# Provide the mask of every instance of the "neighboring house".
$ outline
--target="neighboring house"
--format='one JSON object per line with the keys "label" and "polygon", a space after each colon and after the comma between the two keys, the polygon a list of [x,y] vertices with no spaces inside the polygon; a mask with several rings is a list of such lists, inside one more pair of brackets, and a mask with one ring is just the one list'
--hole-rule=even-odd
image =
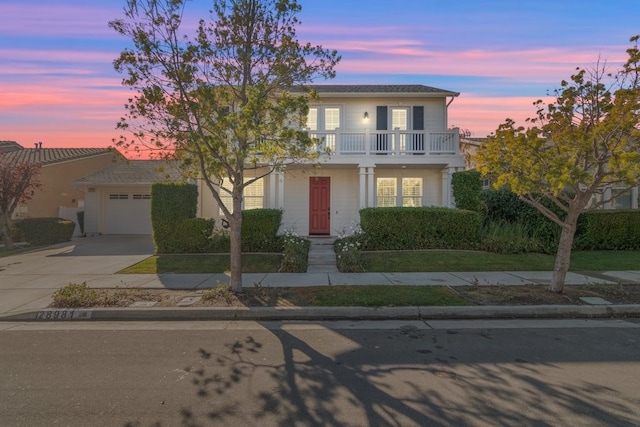
{"label": "neighboring house", "polygon": [[465,164],[465,169],[468,170],[475,169],[476,167],[475,159],[474,158],[477,153],[479,149],[481,144],[486,138],[460,137],[460,151],[464,158]]}
{"label": "neighboring house", "polygon": [[25,204],[18,206],[14,214],[14,218],[59,217],[70,219],[77,223],[76,211],[83,206],[85,194],[80,188],[70,185],[74,180],[110,165],[115,161],[123,157],[117,150],[106,148],[43,148],[42,143],[36,143],[34,148],[25,148],[13,141],[0,141],[0,153],[12,162],[21,163],[21,162],[38,163],[42,165],[39,177],[42,187],[36,191],[33,198]]}
{"label": "neighboring house", "polygon": [[[300,235],[337,235],[359,221],[359,210],[366,207],[389,206],[453,206],[451,191],[451,173],[464,169],[464,159],[459,149],[459,129],[448,130],[448,107],[458,93],[420,85],[320,85],[312,87],[318,92],[319,100],[310,106],[307,130],[321,142],[318,150],[328,150],[332,154],[314,162],[289,165],[282,171],[269,173],[266,168],[246,169],[246,178],[268,174],[245,189],[243,209],[274,208],[283,210],[283,224],[281,230],[292,229]],[[151,232],[149,209],[150,188],[153,182],[182,180],[179,173],[157,173],[158,168],[167,168],[163,161],[131,161],[121,163],[74,182],[87,190],[85,206],[85,229],[87,233],[122,234],[145,234]],[[198,216],[216,219],[216,224],[221,224],[222,213],[205,185],[200,181]]]}
{"label": "neighboring house", "polygon": [[173,182],[184,181],[176,164],[164,161],[144,160],[121,160],[108,167],[77,180],[73,184],[76,188],[80,188],[86,193],[84,210],[85,233],[89,235],[100,234],[151,234],[151,188],[154,183],[161,182]]}

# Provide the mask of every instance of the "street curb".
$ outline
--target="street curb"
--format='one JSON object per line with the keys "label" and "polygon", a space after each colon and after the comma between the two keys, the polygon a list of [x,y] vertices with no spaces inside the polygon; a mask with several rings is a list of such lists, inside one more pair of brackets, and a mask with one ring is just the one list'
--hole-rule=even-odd
{"label": "street curb", "polygon": [[0,321],[42,322],[47,321],[143,321],[190,320],[194,321],[211,320],[244,320],[249,321],[272,320],[292,320],[311,321],[334,320],[377,320],[496,319],[537,318],[541,319],[576,318],[640,317],[640,304],[623,305],[584,306],[566,305],[508,306],[486,306],[440,307],[426,306],[400,307],[250,307],[228,308],[178,308],[172,307],[144,308],[46,309],[0,316]]}

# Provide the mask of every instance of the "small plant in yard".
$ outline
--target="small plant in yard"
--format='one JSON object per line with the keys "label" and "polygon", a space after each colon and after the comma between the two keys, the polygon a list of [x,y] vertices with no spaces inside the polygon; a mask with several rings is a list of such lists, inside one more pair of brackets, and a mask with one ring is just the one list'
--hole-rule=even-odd
{"label": "small plant in yard", "polygon": [[306,272],[308,260],[308,253],[310,245],[309,241],[299,236],[292,230],[286,230],[282,236],[283,246],[283,258],[281,263],[280,272]]}
{"label": "small plant in yard", "polygon": [[365,236],[359,224],[354,223],[348,231],[344,229],[338,233],[338,238],[334,244],[334,249],[336,253],[338,269],[342,272],[362,272],[363,268],[361,262],[361,251],[364,246],[365,240]]}
{"label": "small plant in yard", "polygon": [[229,285],[219,285],[215,287],[206,291],[202,296],[202,300],[206,302],[223,302],[230,305],[237,299],[237,295],[232,291]]}
{"label": "small plant in yard", "polygon": [[81,284],[71,283],[57,290],[53,295],[53,299],[52,306],[62,308],[92,307],[100,304],[100,299],[96,290],[92,289],[84,282]]}

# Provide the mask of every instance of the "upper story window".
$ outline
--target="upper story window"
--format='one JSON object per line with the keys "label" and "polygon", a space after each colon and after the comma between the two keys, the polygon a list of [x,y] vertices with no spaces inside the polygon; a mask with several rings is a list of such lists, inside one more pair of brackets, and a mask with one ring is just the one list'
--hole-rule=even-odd
{"label": "upper story window", "polygon": [[322,131],[333,131],[336,129],[341,127],[341,107],[317,106],[319,107],[310,107],[307,119],[307,128],[311,130]]}
{"label": "upper story window", "polygon": [[322,142],[318,145],[320,149],[327,149],[334,152],[336,148],[336,141],[335,130],[341,127],[341,107],[321,106],[316,107],[310,107],[307,119],[307,128],[312,131],[317,131],[312,134],[312,136],[316,137]]}

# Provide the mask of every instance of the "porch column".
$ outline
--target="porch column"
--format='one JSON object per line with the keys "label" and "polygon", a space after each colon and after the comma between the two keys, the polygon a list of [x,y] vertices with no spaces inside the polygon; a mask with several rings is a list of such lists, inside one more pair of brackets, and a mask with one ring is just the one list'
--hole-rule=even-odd
{"label": "porch column", "polygon": [[363,209],[363,208],[367,207],[367,203],[366,180],[366,167],[359,166],[359,209]]}
{"label": "porch column", "polygon": [[285,173],[283,169],[282,171],[277,172],[276,177],[277,175],[278,195],[279,195],[278,200],[277,208],[280,209],[284,209],[284,193],[285,195],[284,186],[284,177]]}
{"label": "porch column", "polygon": [[443,207],[453,207],[454,203],[452,194],[451,183],[451,168],[442,168],[442,199],[441,203]]}
{"label": "porch column", "polygon": [[276,182],[278,179],[278,174],[275,170],[270,173],[269,178],[269,200],[268,207],[274,209],[272,208],[276,208],[277,199],[276,188]]}
{"label": "porch column", "polygon": [[367,170],[367,207],[374,207],[376,206],[374,194],[374,167],[368,167]]}

